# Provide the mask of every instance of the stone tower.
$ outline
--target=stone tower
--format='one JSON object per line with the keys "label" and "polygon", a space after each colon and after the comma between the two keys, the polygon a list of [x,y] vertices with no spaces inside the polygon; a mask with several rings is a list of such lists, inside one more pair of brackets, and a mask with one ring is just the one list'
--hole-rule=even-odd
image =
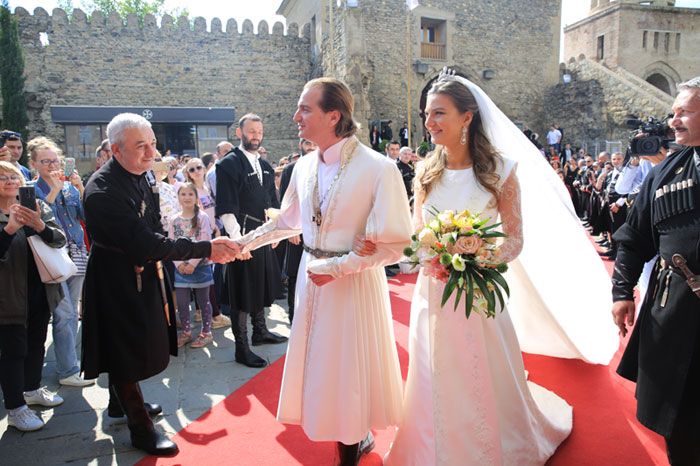
{"label": "stone tower", "polygon": [[644,1],[640,0],[591,0],[591,6],[590,11],[592,13],[596,11],[603,10],[609,6],[622,3],[633,4],[652,6],[668,6],[672,7],[675,6],[675,0],[648,0]]}

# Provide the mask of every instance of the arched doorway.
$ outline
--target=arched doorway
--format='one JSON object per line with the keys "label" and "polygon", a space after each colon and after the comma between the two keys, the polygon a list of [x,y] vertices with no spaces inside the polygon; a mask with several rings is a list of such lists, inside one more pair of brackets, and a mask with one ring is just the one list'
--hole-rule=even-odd
{"label": "arched doorway", "polygon": [[[426,85],[423,89],[421,94],[420,103],[419,113],[421,118],[421,123],[422,133],[423,137],[421,141],[430,141],[428,132],[425,127],[425,109],[427,101],[427,96],[428,92],[432,86],[437,80],[439,75],[432,78]],[[457,72],[455,74],[466,79],[469,79],[467,75],[463,73],[458,70],[454,70]]]}
{"label": "arched doorway", "polygon": [[646,78],[646,81],[664,92],[672,96],[671,87],[668,79],[663,75],[659,73],[653,73]]}

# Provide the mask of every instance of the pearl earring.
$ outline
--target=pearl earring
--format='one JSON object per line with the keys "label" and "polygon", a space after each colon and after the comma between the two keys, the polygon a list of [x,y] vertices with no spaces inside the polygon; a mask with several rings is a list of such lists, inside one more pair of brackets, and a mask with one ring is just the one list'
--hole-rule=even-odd
{"label": "pearl earring", "polygon": [[460,141],[461,145],[466,145],[467,143],[467,128],[465,127],[463,127]]}

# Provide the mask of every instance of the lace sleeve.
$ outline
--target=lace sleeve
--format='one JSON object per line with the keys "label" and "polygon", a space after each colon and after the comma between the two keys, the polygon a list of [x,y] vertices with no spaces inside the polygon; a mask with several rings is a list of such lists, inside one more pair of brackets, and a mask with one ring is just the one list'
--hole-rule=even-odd
{"label": "lace sleeve", "polygon": [[498,203],[498,208],[501,219],[503,232],[507,235],[500,248],[499,258],[504,262],[510,262],[518,257],[523,247],[523,236],[521,206],[521,199],[520,186],[514,168],[504,183],[499,196]]}

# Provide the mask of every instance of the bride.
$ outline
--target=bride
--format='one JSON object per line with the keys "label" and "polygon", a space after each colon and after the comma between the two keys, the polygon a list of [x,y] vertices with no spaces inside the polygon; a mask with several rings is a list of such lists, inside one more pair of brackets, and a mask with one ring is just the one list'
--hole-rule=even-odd
{"label": "bride", "polygon": [[[420,271],[411,308],[408,379],[405,391],[403,421],[384,464],[391,466],[464,465],[543,465],[572,429],[572,408],[554,393],[527,381],[519,343],[508,309],[504,309],[492,320],[474,312],[467,320],[463,312],[454,311],[454,296],[441,308],[440,303],[444,283]],[[446,210],[479,212],[492,222],[500,221],[507,237],[501,247],[500,261],[512,262],[523,250],[523,228],[520,187],[516,171],[517,161],[494,140],[516,137],[517,130],[478,87],[467,80],[444,72],[428,93],[426,111],[426,127],[437,147],[417,172],[415,184],[416,198],[414,220],[416,231],[432,218],[432,212]],[[605,359],[610,350],[588,351],[585,344],[573,344],[571,357],[581,357],[581,350],[592,358]],[[521,157],[518,162],[538,163]],[[553,349],[554,354],[568,351]]]}

